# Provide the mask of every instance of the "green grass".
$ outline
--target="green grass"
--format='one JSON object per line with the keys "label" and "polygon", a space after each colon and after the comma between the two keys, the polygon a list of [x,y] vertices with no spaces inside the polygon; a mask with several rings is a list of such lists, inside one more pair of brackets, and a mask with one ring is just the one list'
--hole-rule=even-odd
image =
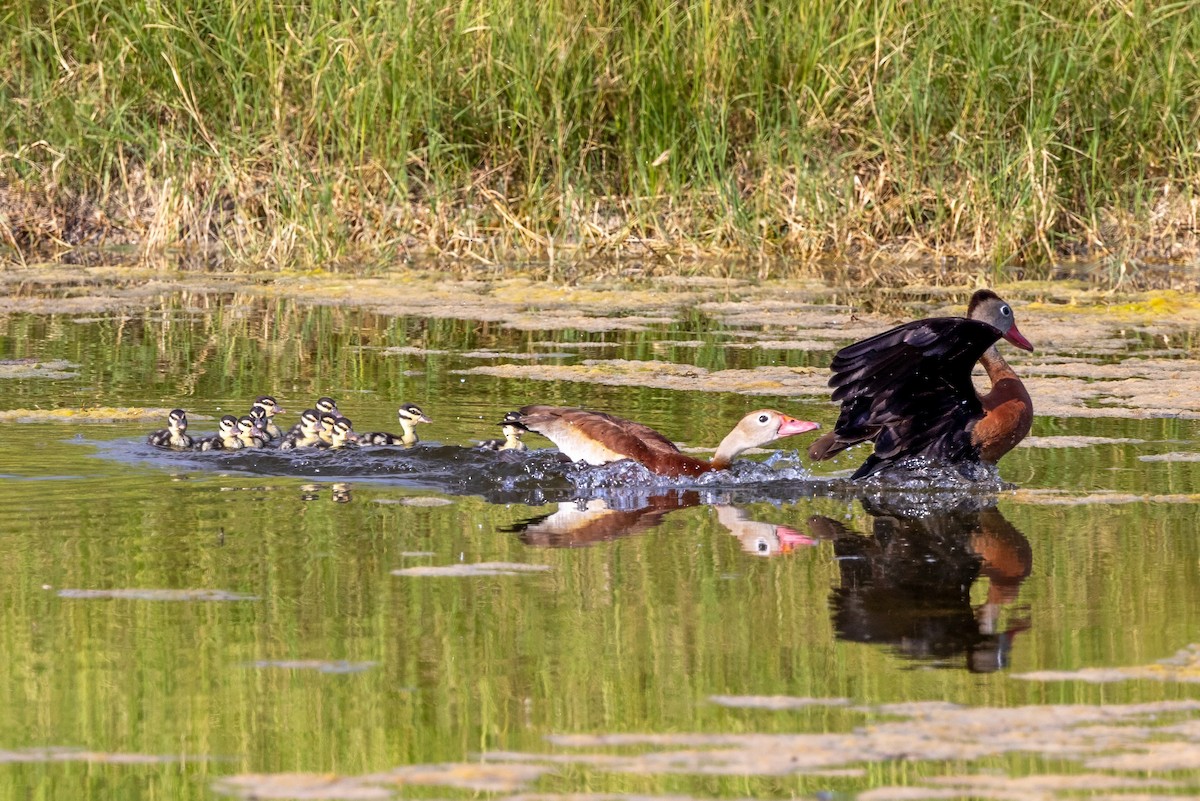
{"label": "green grass", "polygon": [[484,2],[336,0],[301,2],[182,0],[56,2],[13,0],[0,11],[0,239],[12,256],[92,241],[134,242],[147,254],[171,245],[219,245],[228,255],[273,263],[449,254],[489,260],[513,255],[691,253],[812,257],[890,252],[962,256],[1004,265],[1045,264],[1066,255],[1145,258],[1193,253],[1200,156],[1200,17],[1191,3],[844,0],[840,2],[712,0],[488,0]]}

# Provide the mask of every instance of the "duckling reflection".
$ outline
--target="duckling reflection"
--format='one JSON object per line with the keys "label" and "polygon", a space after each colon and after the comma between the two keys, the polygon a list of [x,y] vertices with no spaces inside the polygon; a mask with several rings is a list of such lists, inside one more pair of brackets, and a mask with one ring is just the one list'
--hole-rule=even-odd
{"label": "duckling reflection", "polygon": [[[1003,625],[1003,613],[1016,599],[1019,587],[1032,569],[1032,552],[1027,539],[994,507],[972,508],[969,504],[949,510],[889,510],[863,499],[864,510],[874,517],[872,535],[863,537],[831,518],[816,516],[809,519],[809,530],[818,538],[832,540],[841,574],[841,584],[831,594],[832,617],[837,636],[848,641],[887,644],[906,657],[949,664],[951,659],[964,658],[967,669],[977,672],[991,672],[1008,666],[1015,635],[1029,628],[1029,619],[1016,614]],[[970,587],[982,574],[990,580],[987,600],[977,608],[971,607]]]}

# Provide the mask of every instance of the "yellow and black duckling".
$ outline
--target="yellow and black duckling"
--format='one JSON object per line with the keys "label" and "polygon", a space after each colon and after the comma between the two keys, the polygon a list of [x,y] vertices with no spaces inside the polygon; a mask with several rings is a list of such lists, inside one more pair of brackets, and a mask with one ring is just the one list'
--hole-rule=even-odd
{"label": "yellow and black duckling", "polygon": [[[335,418],[342,415],[339,411],[335,400],[326,396],[318,398],[313,408],[319,418],[325,415],[333,415]],[[301,434],[302,428],[302,423],[298,422],[289,430],[289,435],[296,436]]]}
{"label": "yellow and black duckling", "polygon": [[261,433],[255,418],[245,415],[238,419],[237,423],[238,427],[238,436],[245,448],[261,448],[266,446],[268,438]]}
{"label": "yellow and black duckling", "polygon": [[151,433],[147,438],[147,442],[156,447],[176,449],[189,449],[193,447],[194,441],[192,437],[186,433],[188,425],[186,413],[183,409],[173,409],[168,416],[168,428]]}
{"label": "yellow and black duckling", "polygon": [[419,423],[431,423],[432,421],[419,407],[411,403],[403,403],[398,410],[397,415],[403,433],[399,435],[383,432],[375,432],[359,435],[359,443],[373,445],[400,445],[410,446],[420,441],[414,427]]}
{"label": "yellow and black duckling", "polygon": [[327,445],[332,445],[333,440],[332,433],[336,422],[342,415],[331,413],[322,413],[320,416],[322,427],[320,434],[322,441]]}
{"label": "yellow and black duckling", "polygon": [[270,440],[280,439],[282,432],[272,418],[276,415],[285,413],[285,409],[281,407],[273,396],[265,395],[257,398],[251,408],[250,415],[256,418],[261,417],[265,419],[265,424],[262,428]]}
{"label": "yellow and black duckling", "polygon": [[301,448],[322,447],[327,446],[321,436],[323,428],[320,413],[315,409],[307,409],[301,414],[300,431],[295,434],[290,434],[284,438],[279,447],[284,450]]}
{"label": "yellow and black duckling", "polygon": [[352,429],[352,422],[348,419],[344,417],[338,417],[333,420],[330,432],[330,441],[329,446],[331,449],[348,448],[353,448],[358,446],[358,440],[357,436]]}
{"label": "yellow and black duckling", "polygon": [[270,433],[270,429],[279,430],[270,420],[266,412],[265,408],[256,404],[251,409],[247,416],[253,421],[255,434],[267,444],[278,438]]}
{"label": "yellow and black duckling", "polygon": [[527,450],[527,445],[521,440],[522,430],[513,423],[506,421],[501,423],[504,438],[481,441],[478,447],[485,450],[500,451],[506,450],[523,451]]}
{"label": "yellow and black duckling", "polygon": [[219,421],[217,434],[210,437],[203,438],[195,442],[194,448],[201,451],[222,450],[238,450],[243,447],[238,424],[238,419],[232,415],[225,415]]}

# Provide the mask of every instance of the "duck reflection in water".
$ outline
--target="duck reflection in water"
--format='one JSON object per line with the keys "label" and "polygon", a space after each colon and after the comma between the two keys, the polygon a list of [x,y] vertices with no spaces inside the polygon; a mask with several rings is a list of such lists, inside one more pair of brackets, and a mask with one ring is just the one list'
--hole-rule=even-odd
{"label": "duck reflection in water", "polygon": [[[1005,625],[1003,612],[1016,600],[1020,586],[1032,569],[1032,551],[1026,538],[993,506],[979,508],[973,500],[949,510],[886,509],[873,501],[862,500],[864,510],[874,518],[871,536],[862,536],[829,517],[815,516],[808,520],[811,534],[833,543],[840,570],[841,584],[831,595],[833,623],[838,637],[850,641],[889,645],[905,657],[947,664],[961,656],[972,672],[991,672],[1008,666],[1016,634],[1029,628],[1029,619],[1015,611]],[[990,580],[985,602],[972,609],[970,587],[982,576]]]}
{"label": "duck reflection in water", "polygon": [[[517,533],[523,543],[536,547],[582,547],[647,532],[661,524],[665,516],[675,510],[702,505],[701,493],[694,491],[673,491],[658,495],[633,499],[626,505],[614,499],[587,499],[560,503],[556,511],[517,523],[502,530]],[[790,527],[747,519],[746,512],[735,506],[718,504],[713,506],[720,524],[740,540],[743,550],[756,555],[771,556],[786,553],[798,547],[816,544],[816,540]]]}

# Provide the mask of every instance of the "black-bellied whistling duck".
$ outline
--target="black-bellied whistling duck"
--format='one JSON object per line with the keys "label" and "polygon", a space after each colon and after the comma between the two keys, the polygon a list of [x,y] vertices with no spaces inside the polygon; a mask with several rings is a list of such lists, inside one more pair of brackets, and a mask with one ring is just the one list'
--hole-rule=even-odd
{"label": "black-bellied whistling duck", "polygon": [[[835,429],[816,440],[808,451],[813,460],[825,459],[859,442],[874,441],[875,450],[853,475],[854,479],[869,476],[908,457],[923,456],[954,463],[983,462],[994,464],[1028,434],[1032,421],[1032,402],[1025,387],[995,346],[1001,338],[1026,351],[1034,348],[1017,328],[1011,307],[991,290],[979,290],[971,297],[967,317],[930,318],[911,322],[843,348],[832,360],[832,399],[842,403]],[[982,396],[976,391],[971,374],[977,360],[982,363],[992,383],[991,391]]]}
{"label": "black-bellied whistling duck", "polygon": [[775,410],[759,410],[746,415],[719,445],[711,463],[681,453],[674,443],[648,426],[603,413],[564,407],[532,405],[506,415],[505,421],[547,437],[570,459],[596,465],[627,459],[634,460],[656,474],[671,477],[696,476],[714,470],[725,469],[743,450],[768,444],[780,438],[818,429],[818,423],[797,420]]}
{"label": "black-bellied whistling duck", "polygon": [[148,443],[156,447],[176,449],[191,449],[194,442],[192,437],[186,433],[188,425],[186,413],[183,409],[173,409],[168,416],[168,428],[151,433],[147,439]]}
{"label": "black-bellied whistling duck", "polygon": [[414,427],[419,423],[430,423],[433,421],[414,403],[404,403],[398,408],[397,415],[402,431],[401,435],[392,434],[387,432],[374,432],[363,434],[358,437],[360,443],[371,445],[401,445],[410,446],[419,442],[419,438]]}

